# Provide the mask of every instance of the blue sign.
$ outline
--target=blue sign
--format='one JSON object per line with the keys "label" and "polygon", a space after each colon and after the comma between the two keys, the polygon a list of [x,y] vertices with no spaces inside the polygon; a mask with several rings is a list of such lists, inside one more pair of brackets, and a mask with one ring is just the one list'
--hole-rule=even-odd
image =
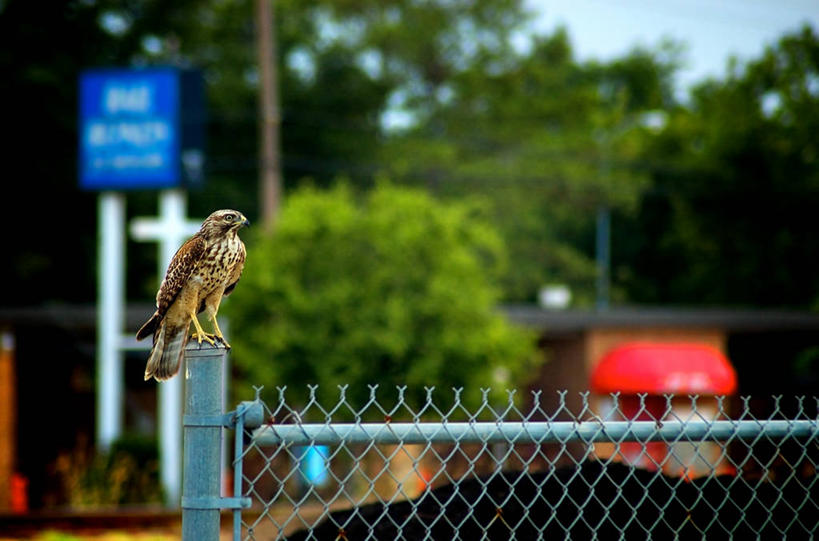
{"label": "blue sign", "polygon": [[[183,139],[192,132],[189,126],[185,126],[185,113],[191,107],[183,108],[183,91],[191,86],[183,84],[182,71],[172,68],[88,70],[80,77],[80,147],[79,174],[81,187],[90,190],[167,188],[180,186],[184,180],[196,180],[196,175],[201,176],[202,155],[201,134],[190,144]],[[201,96],[194,96],[195,107],[201,106]],[[198,171],[186,170],[185,163],[198,167]],[[201,124],[201,112],[194,118]]]}

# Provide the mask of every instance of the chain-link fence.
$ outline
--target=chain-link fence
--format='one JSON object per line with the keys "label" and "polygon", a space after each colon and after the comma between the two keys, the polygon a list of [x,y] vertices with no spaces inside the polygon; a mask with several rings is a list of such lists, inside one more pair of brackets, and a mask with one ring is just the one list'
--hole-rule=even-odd
{"label": "chain-link fence", "polygon": [[265,406],[264,424],[244,430],[239,459],[242,463],[241,491],[253,504],[241,514],[241,539],[391,540],[398,539],[472,540],[485,539],[812,539],[819,529],[817,403],[815,398],[753,400],[748,398],[581,395],[579,411],[569,410],[565,392],[558,393],[558,407],[548,412],[542,407],[544,392],[510,393],[497,404],[488,390],[468,400],[463,392],[426,389],[426,399],[415,405],[405,398],[407,389],[370,389],[370,399],[362,405],[351,404],[342,386],[334,399],[325,404],[311,387],[301,407],[288,403],[288,390],[278,388],[275,399]]}
{"label": "chain-link fence", "polygon": [[[276,389],[265,404],[259,396],[226,414],[221,402],[224,350],[190,348],[186,353],[186,399],[183,498],[183,540],[218,540],[220,509],[234,510],[233,539],[395,540],[624,539],[813,539],[819,531],[819,488],[816,471],[819,458],[819,404],[817,398],[727,398],[707,396],[597,395],[539,391],[496,395],[489,391],[369,388],[369,398],[357,404],[348,389]],[[233,428],[233,497],[219,494],[223,429]]]}

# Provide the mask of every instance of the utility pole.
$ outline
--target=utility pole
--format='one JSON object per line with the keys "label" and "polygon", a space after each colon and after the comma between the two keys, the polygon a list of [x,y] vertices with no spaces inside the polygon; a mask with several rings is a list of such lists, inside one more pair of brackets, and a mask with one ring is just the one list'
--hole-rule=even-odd
{"label": "utility pole", "polygon": [[[611,282],[611,209],[607,201],[603,200],[598,205],[596,216],[595,250],[596,270],[596,299],[595,306],[598,311],[609,310]],[[611,174],[610,160],[612,132],[605,129],[598,134],[598,142],[600,146],[601,158],[599,169],[600,178],[610,180]]]}
{"label": "utility pole", "polygon": [[611,232],[610,234],[611,222],[611,210],[607,205],[602,204],[597,208],[596,223],[596,306],[597,310],[606,310],[609,308],[610,296],[610,266]]}
{"label": "utility pole", "polygon": [[268,231],[272,230],[276,220],[280,204],[282,188],[280,165],[280,147],[279,136],[280,120],[277,72],[277,58],[275,40],[275,19],[274,0],[256,0],[256,19],[257,41],[260,82],[259,90],[260,168],[260,209],[263,228]]}

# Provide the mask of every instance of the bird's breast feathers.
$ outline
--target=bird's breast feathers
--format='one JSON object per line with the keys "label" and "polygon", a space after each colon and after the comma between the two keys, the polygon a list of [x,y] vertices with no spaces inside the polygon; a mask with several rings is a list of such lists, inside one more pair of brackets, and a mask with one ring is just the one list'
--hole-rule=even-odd
{"label": "bird's breast feathers", "polygon": [[[233,235],[212,244],[205,249],[197,265],[192,277],[203,287],[203,294],[206,295],[220,288],[224,288],[232,282],[232,278],[236,273],[236,267],[243,264],[244,245],[237,236]],[[241,267],[237,270],[241,273]]]}

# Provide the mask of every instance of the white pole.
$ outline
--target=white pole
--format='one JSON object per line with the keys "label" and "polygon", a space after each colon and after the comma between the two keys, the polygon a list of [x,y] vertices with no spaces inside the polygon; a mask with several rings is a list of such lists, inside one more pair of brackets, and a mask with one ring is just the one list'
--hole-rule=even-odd
{"label": "white pole", "polygon": [[124,327],[125,209],[125,198],[121,193],[104,192],[99,195],[98,212],[98,251],[97,372],[98,376],[97,391],[97,418],[96,429],[98,446],[104,450],[109,449],[112,442],[122,433],[122,404],[123,388],[122,355],[119,349],[120,336]]}
{"label": "white pole", "polygon": [[[175,377],[159,384],[160,451],[160,474],[166,494],[166,502],[175,507],[179,505],[181,492],[182,432],[182,372]],[[181,226],[186,216],[186,198],[183,190],[165,190],[160,193],[160,222],[177,225],[174,229],[177,234],[169,234],[160,237],[160,245],[159,276],[161,280],[176,252],[184,240]]]}

